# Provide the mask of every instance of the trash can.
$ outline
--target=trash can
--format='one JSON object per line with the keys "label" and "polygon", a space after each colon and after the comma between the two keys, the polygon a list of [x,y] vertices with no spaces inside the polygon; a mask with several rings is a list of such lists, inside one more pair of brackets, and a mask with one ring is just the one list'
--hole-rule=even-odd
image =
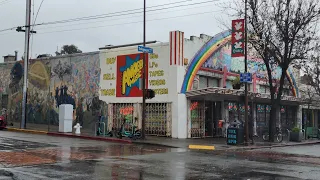
{"label": "trash can", "polygon": [[230,145],[236,145],[243,144],[244,142],[244,132],[243,123],[237,120],[235,120],[231,122],[228,129],[227,130],[227,144]]}

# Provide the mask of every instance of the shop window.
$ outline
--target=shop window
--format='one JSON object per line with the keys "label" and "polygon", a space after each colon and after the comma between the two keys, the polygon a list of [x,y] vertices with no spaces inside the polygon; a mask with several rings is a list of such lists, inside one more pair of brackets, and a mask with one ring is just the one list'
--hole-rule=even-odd
{"label": "shop window", "polygon": [[227,80],[226,83],[226,88],[229,89],[233,89],[232,82],[233,81]]}
{"label": "shop window", "polygon": [[208,81],[208,87],[219,87],[219,79],[214,78],[210,78],[209,76]]}
{"label": "shop window", "polygon": [[207,88],[207,77],[201,76],[199,78],[199,87],[200,89]]}
{"label": "shop window", "polygon": [[197,80],[195,80],[193,81],[192,90],[196,90],[199,89],[199,81]]}
{"label": "shop window", "polygon": [[268,86],[260,85],[259,86],[259,91],[257,92],[262,93],[267,93],[267,90]]}

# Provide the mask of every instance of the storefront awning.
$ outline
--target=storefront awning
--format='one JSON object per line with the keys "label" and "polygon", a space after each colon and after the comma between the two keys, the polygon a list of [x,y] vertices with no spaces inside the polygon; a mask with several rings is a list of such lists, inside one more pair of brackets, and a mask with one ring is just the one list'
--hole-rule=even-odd
{"label": "storefront awning", "polygon": [[[211,88],[207,88],[196,90],[194,90],[186,92],[186,97],[192,100],[202,100],[221,101],[240,101],[240,102],[244,101],[244,90],[240,89],[239,90],[235,89],[228,89],[224,88],[210,87]],[[271,97],[270,94],[248,92],[248,95],[249,101],[253,101],[257,103],[271,103],[270,101]],[[305,103],[303,99],[291,96],[282,96],[282,100],[281,104],[284,105],[298,105],[305,104]]]}

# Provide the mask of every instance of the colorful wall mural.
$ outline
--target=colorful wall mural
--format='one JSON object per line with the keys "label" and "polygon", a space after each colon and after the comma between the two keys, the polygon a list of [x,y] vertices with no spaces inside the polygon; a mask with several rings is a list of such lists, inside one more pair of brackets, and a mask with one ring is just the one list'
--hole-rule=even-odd
{"label": "colorful wall mural", "polygon": [[[193,58],[190,63],[186,70],[186,73],[181,90],[181,94],[191,90],[194,79],[196,75],[200,68],[208,68],[218,70],[223,70],[225,66],[229,72],[239,73],[244,72],[245,68],[244,58],[238,58],[231,60],[231,40],[230,31],[225,31],[218,34],[213,37],[205,44],[200,49]],[[249,53],[248,62],[248,70],[250,73],[255,74],[257,78],[264,79],[268,78],[265,65],[262,59],[251,56],[249,55],[253,53]],[[299,96],[298,88],[291,70],[289,69],[286,74],[287,79],[294,88],[292,89],[294,96]],[[281,76],[281,68],[276,65],[271,66],[272,70],[272,74],[274,79],[279,79]]]}
{"label": "colorful wall mural", "polygon": [[[31,124],[43,124],[58,125],[58,115],[57,96],[61,95],[61,92],[56,90],[62,86],[67,88],[66,92],[70,98],[74,101],[74,120],[78,120],[81,116],[80,123],[85,127],[83,128],[90,127],[95,123],[95,115],[93,112],[94,106],[92,102],[95,97],[99,97],[100,67],[99,53],[95,53],[91,54],[67,57],[53,58],[46,60],[30,60],[28,75],[27,110],[27,126]],[[11,113],[11,121],[20,121],[21,114],[22,80],[15,82],[10,77],[10,70],[12,70],[13,64],[2,64],[0,67],[0,91],[8,93],[9,97],[9,103],[7,107]]]}
{"label": "colorful wall mural", "polygon": [[[202,66],[202,67],[214,69],[219,70],[223,69],[225,65],[226,66],[228,71],[231,72],[237,73],[242,72],[244,72],[245,69],[244,64],[244,59],[239,58],[235,61],[231,61],[231,43],[229,43],[222,47],[209,58],[207,60]],[[259,78],[267,78],[268,76],[266,71],[266,67],[262,59],[251,57],[249,55],[248,60],[248,71],[253,74],[255,74]],[[279,67],[273,67],[274,71],[272,73],[274,74],[272,74],[275,79],[279,79],[281,76],[281,68]]]}
{"label": "colorful wall mural", "polygon": [[[117,65],[116,92],[116,96],[119,97],[142,97],[143,94],[140,85],[143,72],[143,54],[141,53],[139,54],[123,55],[117,56]],[[146,72],[148,75],[148,66],[146,66]],[[146,54],[147,63],[145,64],[148,64],[148,55]],[[147,75],[146,82],[148,82],[148,77]],[[146,86],[148,85],[147,83]]]}

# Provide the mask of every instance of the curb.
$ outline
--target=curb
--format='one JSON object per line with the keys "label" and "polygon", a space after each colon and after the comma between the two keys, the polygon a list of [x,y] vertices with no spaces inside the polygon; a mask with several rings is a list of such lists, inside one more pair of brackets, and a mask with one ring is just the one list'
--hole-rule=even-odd
{"label": "curb", "polygon": [[132,144],[132,141],[131,140],[119,139],[115,138],[99,137],[90,136],[78,135],[62,133],[48,132],[47,135],[51,136],[62,137],[75,138],[91,140],[102,141],[108,142],[112,142],[123,143]]}
{"label": "curb", "polygon": [[189,149],[205,150],[215,150],[215,146],[200,145],[189,145]]}
{"label": "curb", "polygon": [[264,149],[271,148],[269,149],[273,148],[284,147],[301,146],[312,145],[316,144],[320,144],[320,141],[315,141],[313,142],[298,143],[294,144],[282,144],[278,145],[264,146],[246,147],[238,147],[228,149],[230,150],[249,150]]}
{"label": "curb", "polygon": [[47,131],[43,131],[33,130],[26,129],[12,128],[7,128],[6,127],[7,131],[19,132],[24,133],[39,134],[44,134],[42,135],[49,133]]}
{"label": "curb", "polygon": [[182,148],[180,147],[174,146],[162,144],[149,142],[137,141],[132,141],[133,144],[142,145],[157,146],[165,147],[170,148]]}

